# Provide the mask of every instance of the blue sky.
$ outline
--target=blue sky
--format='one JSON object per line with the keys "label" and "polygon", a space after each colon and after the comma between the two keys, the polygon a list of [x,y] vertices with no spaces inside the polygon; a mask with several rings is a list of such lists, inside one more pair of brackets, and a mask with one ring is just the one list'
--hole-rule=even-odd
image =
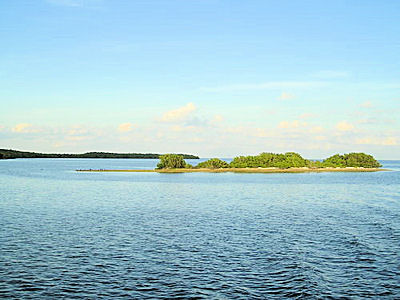
{"label": "blue sky", "polygon": [[172,0],[167,1],[39,0],[35,1],[0,1],[0,98],[2,106],[0,113],[0,148],[53,152],[115,151],[122,152],[191,152],[205,157],[216,156],[228,157],[243,154],[295,151],[307,157],[323,157],[336,153],[359,151],[368,152],[381,159],[400,158],[400,25],[400,1],[262,1]]}

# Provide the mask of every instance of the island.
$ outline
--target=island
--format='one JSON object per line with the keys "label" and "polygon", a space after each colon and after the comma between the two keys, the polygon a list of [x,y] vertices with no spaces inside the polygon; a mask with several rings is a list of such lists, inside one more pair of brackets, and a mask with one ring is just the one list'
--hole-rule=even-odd
{"label": "island", "polygon": [[[121,153],[99,152],[90,152],[79,154],[52,153],[42,153],[22,151],[7,149],[0,149],[0,159],[30,158],[90,158],[123,159],[157,159],[164,154],[146,153]],[[199,157],[195,155],[187,154],[177,154],[186,159],[199,159]]]}
{"label": "island", "polygon": [[82,170],[75,170],[82,172],[147,172],[170,173],[186,173],[201,172],[220,173],[224,172],[247,173],[294,173],[317,172],[370,172],[383,171],[382,166],[373,156],[363,153],[336,154],[323,160],[314,160],[304,159],[300,154],[293,152],[288,152],[283,154],[269,153],[265,152],[255,156],[240,156],[236,157],[229,163],[218,158],[213,158],[193,166],[187,163],[182,155],[176,154],[166,154],[159,157],[160,161],[155,170],[134,169],[122,170],[114,169]]}

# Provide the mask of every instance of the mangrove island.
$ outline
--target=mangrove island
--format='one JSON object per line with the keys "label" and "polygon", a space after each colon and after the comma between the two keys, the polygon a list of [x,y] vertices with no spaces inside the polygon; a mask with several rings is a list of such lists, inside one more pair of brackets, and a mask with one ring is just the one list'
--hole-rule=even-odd
{"label": "mangrove island", "polygon": [[240,156],[236,157],[229,163],[218,158],[213,158],[200,163],[195,166],[189,164],[185,161],[183,156],[178,154],[166,154],[159,157],[160,160],[155,170],[103,170],[76,170],[79,171],[104,172],[148,172],[171,173],[196,172],[212,172],[217,173],[226,172],[249,173],[292,173],[315,172],[366,172],[383,171],[382,166],[373,156],[363,153],[336,154],[323,160],[311,160],[303,158],[300,154],[293,152],[288,152],[283,154],[269,153],[265,152],[255,156]]}

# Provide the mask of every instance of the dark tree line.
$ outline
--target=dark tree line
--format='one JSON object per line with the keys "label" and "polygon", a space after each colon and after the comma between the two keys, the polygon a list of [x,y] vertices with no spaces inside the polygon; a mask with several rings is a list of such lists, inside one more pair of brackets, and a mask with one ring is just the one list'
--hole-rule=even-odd
{"label": "dark tree line", "polygon": [[[29,152],[13,150],[0,149],[0,159],[26,158],[107,158],[130,159],[157,159],[163,154],[145,153],[119,153],[97,152],[91,152],[80,154],[53,154],[43,153]],[[198,159],[199,157],[194,155],[186,154],[178,154],[187,159]]]}

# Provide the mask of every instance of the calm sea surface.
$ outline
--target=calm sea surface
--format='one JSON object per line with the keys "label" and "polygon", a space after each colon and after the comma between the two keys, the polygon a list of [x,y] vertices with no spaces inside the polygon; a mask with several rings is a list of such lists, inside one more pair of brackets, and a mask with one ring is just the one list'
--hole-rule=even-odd
{"label": "calm sea surface", "polygon": [[400,299],[400,161],[383,161],[384,166],[394,171],[371,173],[250,174],[222,174],[200,173],[172,174],[142,173],[77,173],[75,169],[95,169],[154,168],[158,160],[66,159],[18,159],[0,161],[0,298],[84,298],[94,299],[115,297],[148,298],[194,297],[199,298],[347,298],[371,298]]}

